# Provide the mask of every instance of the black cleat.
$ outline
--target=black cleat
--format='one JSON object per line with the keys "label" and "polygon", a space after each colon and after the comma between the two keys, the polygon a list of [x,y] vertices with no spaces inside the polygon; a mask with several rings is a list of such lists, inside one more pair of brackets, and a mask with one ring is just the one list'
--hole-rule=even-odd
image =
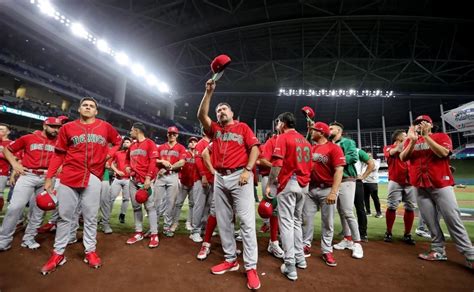
{"label": "black cleat", "polygon": [[409,245],[415,245],[415,241],[416,240],[412,239],[411,234],[405,234],[402,239],[402,241]]}
{"label": "black cleat", "polygon": [[384,241],[387,242],[392,242],[392,234],[388,232],[386,232],[384,236]]}
{"label": "black cleat", "polygon": [[123,224],[125,223],[125,214],[119,214],[119,222]]}

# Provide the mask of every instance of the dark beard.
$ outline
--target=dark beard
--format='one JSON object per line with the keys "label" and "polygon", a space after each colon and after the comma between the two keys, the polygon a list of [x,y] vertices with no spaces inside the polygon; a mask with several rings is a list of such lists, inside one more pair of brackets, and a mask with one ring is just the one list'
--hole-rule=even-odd
{"label": "dark beard", "polygon": [[335,137],[335,135],[332,135],[332,134],[328,136],[328,140],[333,141],[333,140]]}
{"label": "dark beard", "polygon": [[53,135],[49,133],[46,131],[45,130],[45,135],[46,135],[48,139],[53,139],[57,137],[57,135]]}

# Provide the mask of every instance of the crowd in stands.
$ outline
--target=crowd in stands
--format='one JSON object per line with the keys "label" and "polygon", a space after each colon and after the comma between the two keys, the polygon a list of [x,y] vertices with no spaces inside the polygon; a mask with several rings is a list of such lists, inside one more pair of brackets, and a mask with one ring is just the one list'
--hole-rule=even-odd
{"label": "crowd in stands", "polygon": [[[178,123],[171,120],[141,111],[134,110],[130,108],[121,108],[121,106],[112,101],[112,99],[103,96],[98,92],[93,92],[85,88],[80,84],[71,80],[71,79],[64,75],[57,73],[53,75],[55,71],[50,65],[47,69],[42,65],[29,63],[24,59],[3,48],[0,48],[0,65],[3,65],[16,72],[42,82],[46,85],[51,85],[80,96],[93,96],[98,100],[101,106],[118,111],[123,112],[135,117],[163,127],[168,127],[175,124],[181,131],[198,134],[200,130],[199,126],[195,124],[180,122]],[[18,104],[16,106],[24,106]]]}

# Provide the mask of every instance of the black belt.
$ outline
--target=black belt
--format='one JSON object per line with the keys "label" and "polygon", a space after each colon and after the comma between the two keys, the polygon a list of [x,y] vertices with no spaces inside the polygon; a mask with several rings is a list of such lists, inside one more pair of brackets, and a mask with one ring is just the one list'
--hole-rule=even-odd
{"label": "black belt", "polygon": [[332,187],[332,183],[330,186],[330,184],[320,183],[311,183],[310,186],[311,189],[315,188],[319,188],[323,189]]}
{"label": "black belt", "polygon": [[218,173],[223,176],[229,175],[237,171],[244,169],[244,167],[239,167],[235,168],[219,168],[215,169],[217,173]]}

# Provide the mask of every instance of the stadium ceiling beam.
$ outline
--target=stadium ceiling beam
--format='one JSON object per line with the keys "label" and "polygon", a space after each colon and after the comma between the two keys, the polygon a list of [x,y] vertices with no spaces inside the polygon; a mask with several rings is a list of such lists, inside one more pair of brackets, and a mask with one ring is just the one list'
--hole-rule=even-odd
{"label": "stadium ceiling beam", "polygon": [[195,36],[168,44],[162,46],[156,49],[159,50],[172,47],[181,44],[211,37],[217,35],[247,30],[286,25],[304,23],[308,26],[308,23],[315,23],[330,22],[338,20],[348,21],[367,20],[395,21],[414,22],[418,21],[425,22],[456,23],[466,23],[473,24],[474,20],[470,19],[447,18],[439,17],[415,16],[389,15],[350,15],[348,16],[339,16],[317,17],[304,17],[281,20],[268,21],[260,23],[251,24],[219,30]]}
{"label": "stadium ceiling beam", "polygon": [[305,0],[303,1],[302,1],[304,5],[311,8],[315,10],[331,16],[336,15],[333,12],[326,10],[317,6],[311,3],[318,2],[316,1],[311,1]]}
{"label": "stadium ceiling beam", "polygon": [[221,6],[212,2],[209,0],[204,0],[203,2],[208,5],[218,9],[227,13],[231,14],[233,13],[232,11],[232,7],[229,8]]}
{"label": "stadium ceiling beam", "polygon": [[101,7],[117,11],[118,12],[135,19],[141,19],[145,21],[151,22],[172,27],[176,27],[179,25],[176,23],[172,23],[157,18],[151,17],[132,11],[129,9],[125,9],[112,5],[105,3],[102,1],[95,1],[89,0],[89,1],[92,5]]}
{"label": "stadium ceiling beam", "polygon": [[437,79],[445,84],[448,84],[445,80],[441,78],[428,69],[416,60],[414,60],[413,63],[417,65],[419,67],[425,71],[433,77]]}

